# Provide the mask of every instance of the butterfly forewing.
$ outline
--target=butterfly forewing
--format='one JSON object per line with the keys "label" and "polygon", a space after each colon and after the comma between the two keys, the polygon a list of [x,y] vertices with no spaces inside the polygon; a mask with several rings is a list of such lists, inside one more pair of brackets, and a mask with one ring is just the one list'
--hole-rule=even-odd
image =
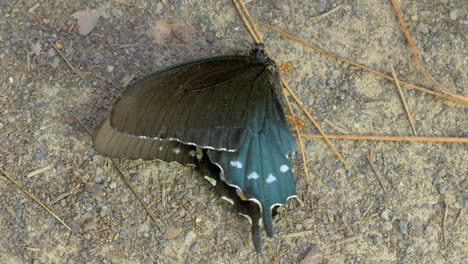
{"label": "butterfly forewing", "polygon": [[175,161],[182,164],[187,164],[196,165],[197,161],[195,147],[182,144],[175,141],[166,141],[143,138],[121,133],[113,129],[110,125],[109,119],[105,119],[98,128],[94,141],[94,147],[97,152],[103,155],[112,157],[133,159],[158,160],[169,162]]}
{"label": "butterfly forewing", "polygon": [[118,131],[131,135],[162,139],[173,139],[186,144],[194,145],[205,148],[233,151],[238,149],[240,141],[246,131],[245,127],[248,116],[244,103],[253,88],[249,83],[255,79],[266,67],[253,57],[247,56],[222,56],[194,61],[155,73],[134,83],[125,91],[120,99],[113,106],[111,117],[111,126]]}

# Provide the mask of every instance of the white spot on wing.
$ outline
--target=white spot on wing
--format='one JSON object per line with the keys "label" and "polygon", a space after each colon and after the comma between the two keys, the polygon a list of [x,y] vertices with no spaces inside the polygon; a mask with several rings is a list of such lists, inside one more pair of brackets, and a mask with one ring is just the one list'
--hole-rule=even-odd
{"label": "white spot on wing", "polygon": [[159,148],[159,151],[162,151],[163,149],[163,147],[161,145]]}
{"label": "white spot on wing", "polygon": [[233,205],[234,205],[234,201],[231,199],[225,196],[223,196],[220,198],[228,202]]}
{"label": "white spot on wing", "polygon": [[243,216],[243,217],[247,218],[248,222],[249,220],[250,225],[252,225],[252,220],[250,216],[246,214],[239,213],[239,215]]}
{"label": "white spot on wing", "polygon": [[208,176],[204,176],[204,180],[205,178],[211,185],[216,186],[217,182],[215,179]]}
{"label": "white spot on wing", "polygon": [[242,163],[239,161],[231,161],[230,164],[233,168],[234,167],[239,168],[239,169],[243,167]]}
{"label": "white spot on wing", "polygon": [[289,169],[290,168],[286,165],[281,165],[280,167],[280,171],[284,173],[288,171]]}
{"label": "white spot on wing", "polygon": [[278,180],[277,179],[277,178],[271,174],[269,174],[267,180],[266,178],[266,183],[270,184]]}
{"label": "white spot on wing", "polygon": [[254,172],[250,173],[247,177],[249,179],[254,179],[254,180],[259,178],[259,177],[258,173]]}
{"label": "white spot on wing", "polygon": [[181,152],[179,148],[174,148],[173,151],[174,154],[179,154]]}
{"label": "white spot on wing", "polygon": [[191,157],[195,157],[196,155],[196,151],[195,150],[191,150],[189,153],[189,154]]}

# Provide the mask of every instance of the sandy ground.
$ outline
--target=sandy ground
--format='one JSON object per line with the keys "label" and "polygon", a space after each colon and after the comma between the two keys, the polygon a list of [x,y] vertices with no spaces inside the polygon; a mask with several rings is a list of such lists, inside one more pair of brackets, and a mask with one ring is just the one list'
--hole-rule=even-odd
{"label": "sandy ground", "polygon": [[[292,201],[280,210],[276,223],[277,237],[264,240],[264,252],[257,257],[251,245],[247,222],[222,201],[194,169],[170,163],[121,160],[122,166],[145,201],[160,219],[161,229],[154,224],[107,159],[94,152],[89,135],[71,118],[76,115],[93,130],[108,113],[110,106],[130,78],[137,78],[175,63],[191,59],[249,49],[252,42],[230,1],[164,1],[122,0],[40,1],[0,1],[0,165],[49,206],[72,227],[72,233],[0,175],[0,263],[298,263],[308,254],[324,258],[322,263],[466,263],[467,224],[464,212],[468,203],[467,155],[466,144],[432,143],[407,143],[333,140],[350,165],[345,169],[322,140],[306,140],[306,156],[312,178],[307,188],[299,154],[295,161],[298,193],[304,204]],[[413,135],[394,84],[387,80],[315,52],[261,27],[271,57],[280,63],[291,59],[295,70],[283,75],[328,133],[343,134]],[[250,1],[248,7],[254,17],[293,34],[331,52],[389,74],[393,64],[400,79],[434,89],[418,70],[388,0],[339,1]],[[466,14],[461,1],[409,1],[400,1],[408,25],[428,69],[439,82],[457,93],[466,94]],[[409,89],[405,92],[420,135],[467,137],[467,106]],[[73,13],[88,8],[97,9],[98,25],[83,37]],[[375,154],[374,164],[387,194],[383,190],[367,160],[370,148]],[[62,52],[75,69],[75,73],[48,42],[62,44]],[[316,132],[308,125],[301,129],[305,132]],[[45,172],[29,174],[43,167]]]}

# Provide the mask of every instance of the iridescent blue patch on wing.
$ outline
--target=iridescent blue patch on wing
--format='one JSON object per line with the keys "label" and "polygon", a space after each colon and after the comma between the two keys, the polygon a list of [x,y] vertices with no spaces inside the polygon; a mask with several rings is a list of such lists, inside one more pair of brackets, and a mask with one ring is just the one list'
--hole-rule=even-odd
{"label": "iridescent blue patch on wing", "polygon": [[274,93],[273,89],[264,89],[257,89],[251,94],[251,98],[256,98],[256,103],[248,108],[251,110],[248,131],[242,141],[239,150],[234,152],[209,151],[208,155],[213,163],[219,166],[222,172],[222,178],[228,184],[240,189],[246,198],[260,204],[264,226],[269,236],[273,236],[272,210],[275,206],[285,204],[289,198],[296,195],[292,165],[288,154],[294,151],[294,139],[291,134],[283,113]]}

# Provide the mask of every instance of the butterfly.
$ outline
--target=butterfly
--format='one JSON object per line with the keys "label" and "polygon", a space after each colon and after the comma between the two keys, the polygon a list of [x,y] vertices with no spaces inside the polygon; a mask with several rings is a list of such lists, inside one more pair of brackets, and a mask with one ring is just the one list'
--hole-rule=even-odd
{"label": "butterfly", "polygon": [[264,44],[256,44],[249,55],[233,55],[210,57],[187,62],[156,72],[137,81],[130,85],[113,105],[110,116],[101,123],[94,139],[94,148],[102,155],[120,158],[171,161],[197,166],[223,196],[234,203],[241,214],[248,217],[252,224],[252,236],[255,249],[260,253],[262,245],[261,225],[269,237],[274,235],[273,219],[274,209],[296,195],[294,176],[290,158],[295,150],[295,143],[276,92],[279,88],[279,78],[274,61],[264,54]]}

